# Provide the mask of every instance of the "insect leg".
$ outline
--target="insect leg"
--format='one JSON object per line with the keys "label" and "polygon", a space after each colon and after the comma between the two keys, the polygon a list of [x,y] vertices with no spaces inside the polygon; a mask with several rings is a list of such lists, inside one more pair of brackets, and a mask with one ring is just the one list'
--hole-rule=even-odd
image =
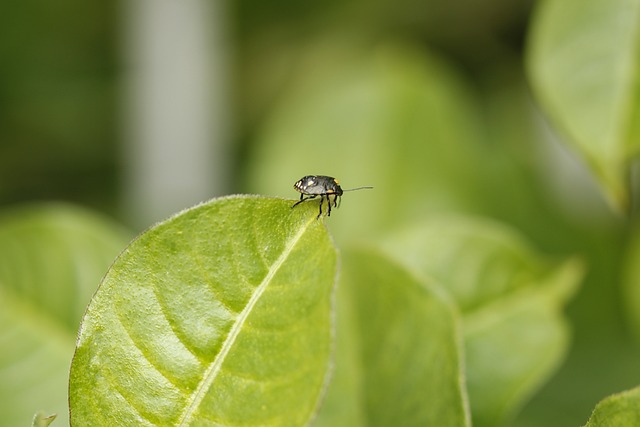
{"label": "insect leg", "polygon": [[313,195],[306,197],[305,198],[303,194],[302,193],[299,201],[298,201],[293,205],[290,207],[292,208],[305,201],[317,197],[317,195]]}
{"label": "insect leg", "polygon": [[[322,206],[324,199],[324,197],[326,196],[322,195],[321,196],[319,207],[319,213],[316,219],[319,219],[322,214]],[[330,210],[330,206],[329,204],[329,208]]]}

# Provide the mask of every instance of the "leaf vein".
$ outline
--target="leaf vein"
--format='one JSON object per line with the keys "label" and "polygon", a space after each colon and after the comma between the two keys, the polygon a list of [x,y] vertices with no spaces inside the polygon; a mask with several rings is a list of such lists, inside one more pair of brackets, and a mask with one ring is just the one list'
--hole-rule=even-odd
{"label": "leaf vein", "polygon": [[229,353],[243,326],[254,307],[277,272],[288,257],[311,223],[316,218],[311,218],[299,229],[287,243],[283,251],[272,265],[262,281],[254,290],[249,300],[232,327],[217,356],[212,362],[205,372],[202,380],[194,392],[179,421],[178,425],[184,427],[188,425],[211,385],[219,374],[223,363]]}
{"label": "leaf vein", "polygon": [[255,252],[258,253],[260,259],[264,267],[267,268],[268,266],[268,262],[266,256],[266,250],[259,248],[259,243],[260,239],[258,237],[258,233],[256,225],[256,221],[251,221],[251,234],[255,249]]}
{"label": "leaf vein", "polygon": [[172,318],[170,309],[167,306],[162,294],[155,285],[152,290],[158,303],[159,309],[167,324],[178,341],[184,348],[188,352],[200,363],[204,363],[204,360],[196,354],[196,350],[191,348],[188,341],[188,337],[177,327],[178,323],[175,319]]}
{"label": "leaf vein", "polygon": [[114,377],[110,376],[108,372],[105,372],[104,375],[105,380],[110,384],[112,390],[119,395],[124,403],[131,408],[132,411],[141,419],[149,423],[149,425],[156,426],[159,425],[154,422],[147,416],[142,413],[125,394],[125,391],[131,391],[120,386],[118,381]]}
{"label": "leaf vein", "polygon": [[179,390],[185,391],[184,386],[181,387],[181,384],[173,381],[170,376],[166,375],[160,367],[155,364],[152,358],[140,343],[135,340],[127,324],[131,320],[124,321],[121,316],[123,315],[120,310],[116,310],[117,314],[116,318],[118,322],[119,322],[130,341],[133,345],[139,352],[142,357],[148,362],[149,366],[158,372],[161,376],[167,380],[167,382]]}
{"label": "leaf vein", "polygon": [[[118,384],[109,381],[115,392],[119,394],[122,399],[131,409],[139,418],[149,423],[149,425],[155,426],[159,425],[150,420],[149,417],[145,415],[137,408],[135,406],[127,397],[124,393],[122,388],[118,386]],[[108,381],[111,378],[106,377]]]}

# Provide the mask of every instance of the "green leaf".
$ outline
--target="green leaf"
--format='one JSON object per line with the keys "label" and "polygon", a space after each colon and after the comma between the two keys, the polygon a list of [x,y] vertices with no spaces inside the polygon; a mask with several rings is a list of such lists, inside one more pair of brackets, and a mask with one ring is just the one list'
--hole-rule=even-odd
{"label": "green leaf", "polygon": [[85,308],[105,271],[130,238],[124,230],[105,218],[75,207],[57,204],[17,207],[0,213],[0,415],[0,427],[11,427],[28,425],[35,411],[41,408],[48,413],[57,412],[60,424],[68,424],[68,408],[67,395],[69,366],[73,353],[78,326]]}
{"label": "green leaf", "polygon": [[419,282],[404,269],[382,254],[364,250],[351,250],[344,253],[343,273],[338,292],[338,323],[335,373],[326,400],[315,425],[319,427],[430,426],[469,426],[469,418],[462,378],[461,347],[458,317],[449,304],[428,284]]}
{"label": "green leaf", "polygon": [[599,402],[596,406],[588,422],[584,427],[609,427],[632,426],[640,425],[640,386],[631,390],[610,396]]}
{"label": "green leaf", "polygon": [[636,333],[636,337],[640,339],[640,227],[637,223],[629,239],[629,245],[626,256],[626,263],[624,271],[625,278],[624,283],[625,301],[627,310],[627,314],[631,325]]}
{"label": "green leaf", "polygon": [[469,208],[481,193],[479,185],[486,175],[478,171],[486,163],[478,158],[489,160],[486,146],[481,146],[482,131],[470,91],[456,69],[435,54],[401,45],[389,45],[370,48],[346,47],[341,43],[339,48],[322,49],[312,45],[307,62],[310,66],[300,71],[300,80],[285,96],[258,136],[259,142],[251,153],[248,171],[248,191],[289,196],[294,194],[293,183],[304,175],[321,174],[337,177],[344,189],[366,185],[374,186],[374,190],[344,194],[341,208],[333,214],[340,219],[331,222],[334,236],[367,236],[435,210]]}
{"label": "green leaf", "polygon": [[529,43],[528,68],[533,88],[543,108],[560,129],[573,141],[590,163],[610,199],[619,207],[627,208],[627,192],[628,160],[640,147],[640,88],[639,82],[640,47],[640,0],[546,0],[538,4]]}
{"label": "green leaf", "polygon": [[214,200],[185,211],[161,223],[139,236],[119,257],[108,272],[88,308],[81,329],[71,370],[70,397],[72,425],[93,425],[180,426],[195,425],[290,426],[305,425],[314,414],[326,382],[331,348],[331,296],[336,274],[336,253],[322,220],[316,220],[317,204],[308,202],[291,210],[292,201],[254,196],[233,196]]}
{"label": "green leaf", "polygon": [[54,421],[57,416],[56,414],[47,416],[42,413],[38,413],[33,417],[32,427],[47,427]]}
{"label": "green leaf", "polygon": [[548,262],[533,252],[516,233],[495,223],[458,217],[447,217],[430,221],[392,236],[385,243],[385,249],[394,257],[420,276],[434,278],[455,300],[462,309],[467,382],[473,420],[476,427],[498,425],[511,416],[550,375],[562,360],[568,344],[568,331],[562,312],[563,305],[574,292],[581,273],[581,265],[573,260],[558,264]]}

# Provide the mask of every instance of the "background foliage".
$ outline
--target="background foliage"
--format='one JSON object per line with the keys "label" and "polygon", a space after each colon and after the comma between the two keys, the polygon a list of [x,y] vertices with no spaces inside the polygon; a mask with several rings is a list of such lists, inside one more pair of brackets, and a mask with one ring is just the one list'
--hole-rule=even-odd
{"label": "background foliage", "polygon": [[[640,384],[637,339],[640,328],[640,238],[637,227],[637,165],[639,109],[640,2],[636,0],[471,1],[467,0],[336,1],[314,4],[286,1],[243,0],[229,5],[234,131],[229,143],[234,176],[226,192],[251,192],[294,198],[292,183],[304,174],[321,173],[338,177],[345,188],[373,184],[374,192],[348,193],[328,224],[339,248],[356,242],[375,241],[397,264],[379,267],[385,271],[411,264],[408,236],[427,234],[431,218],[488,217],[491,224],[472,227],[536,260],[533,265],[519,266],[544,290],[540,293],[554,308],[566,303],[567,324],[551,310],[544,319],[564,324],[555,362],[551,361],[542,380],[528,386],[505,425],[532,426],[583,425],[600,399]],[[15,390],[26,390],[27,406],[0,399],[0,425],[25,425],[40,408],[37,404],[38,381],[25,381],[14,362],[26,358],[13,355],[35,348],[50,366],[54,385],[61,393],[83,307],[110,263],[133,233],[65,207],[63,231],[59,229],[60,207],[15,209],[20,202],[58,199],[88,206],[133,225],[119,205],[123,163],[118,120],[119,78],[122,65],[118,56],[119,22],[117,3],[96,4],[72,0],[50,3],[32,0],[1,5],[0,29],[0,206],[5,213],[0,218],[0,273],[25,264],[29,277],[5,274],[0,277],[0,306],[4,324],[28,329],[31,334],[2,332],[2,371],[10,379],[0,382],[0,396],[20,396]],[[584,277],[579,288],[554,290],[543,273],[557,270]],[[635,391],[601,402],[589,425],[596,426],[611,404],[635,408]],[[42,391],[56,398],[57,423],[65,423],[64,395],[51,393],[43,378]],[[344,255],[355,263],[373,254],[356,252]],[[44,233],[41,224],[53,224],[56,232]],[[445,263],[421,272],[433,276]],[[91,237],[77,238],[89,226]],[[17,307],[21,314],[7,320]],[[474,271],[468,264],[459,271]]]}

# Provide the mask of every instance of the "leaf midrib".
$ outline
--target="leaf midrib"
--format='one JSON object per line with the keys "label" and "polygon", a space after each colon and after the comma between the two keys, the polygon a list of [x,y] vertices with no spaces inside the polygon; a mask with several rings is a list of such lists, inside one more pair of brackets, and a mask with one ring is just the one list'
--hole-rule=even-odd
{"label": "leaf midrib", "polygon": [[275,275],[278,271],[302,236],[306,231],[314,219],[313,217],[307,221],[287,243],[283,251],[273,264],[262,281],[256,288],[244,309],[240,313],[236,321],[230,330],[218,354],[206,370],[202,380],[192,394],[190,402],[186,407],[179,419],[178,426],[183,427],[188,426],[192,418],[207,392],[217,377],[226,358],[254,307]]}

